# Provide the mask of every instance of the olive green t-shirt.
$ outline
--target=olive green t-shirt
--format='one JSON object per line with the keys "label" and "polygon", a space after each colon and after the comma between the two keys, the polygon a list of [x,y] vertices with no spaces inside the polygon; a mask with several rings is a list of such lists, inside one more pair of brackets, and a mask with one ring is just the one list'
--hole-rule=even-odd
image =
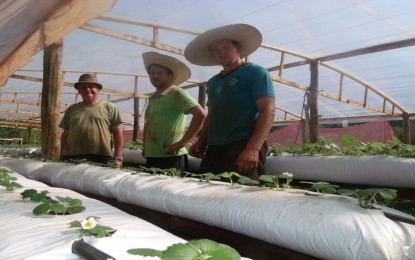
{"label": "olive green t-shirt", "polygon": [[109,156],[112,156],[112,145],[111,141],[112,127],[122,123],[122,119],[118,110],[114,104],[106,101],[101,101],[99,104],[91,106],[85,106],[80,103],[73,104],[66,110],[63,118],[59,126],[64,129],[68,130],[68,136],[67,143],[61,155],[93,154]]}
{"label": "olive green t-shirt", "polygon": [[[158,95],[151,96],[145,114],[146,123],[145,128],[145,138],[144,142],[145,146],[145,157],[167,157],[176,156],[176,154],[169,154],[165,146],[171,144],[175,143],[181,140],[185,132],[186,120],[186,115],[192,107],[199,105],[190,95],[187,91],[175,86],[172,86],[163,93]],[[178,151],[178,155],[186,154],[187,152],[186,148],[182,148]]]}

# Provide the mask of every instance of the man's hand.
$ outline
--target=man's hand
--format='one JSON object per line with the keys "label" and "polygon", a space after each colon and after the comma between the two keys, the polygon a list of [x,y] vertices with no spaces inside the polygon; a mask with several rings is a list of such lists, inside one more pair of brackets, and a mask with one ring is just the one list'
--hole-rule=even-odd
{"label": "man's hand", "polygon": [[115,160],[115,164],[117,168],[121,168],[123,163],[123,161]]}
{"label": "man's hand", "polygon": [[204,158],[205,156],[205,152],[207,147],[206,144],[203,143],[198,141],[199,142],[194,143],[189,149],[189,155],[190,155],[197,158]]}
{"label": "man's hand", "polygon": [[238,170],[242,173],[247,172],[254,171],[257,169],[259,160],[258,151],[251,149],[245,148],[238,157],[236,164],[238,168]]}
{"label": "man's hand", "polygon": [[114,162],[117,168],[121,168],[123,163],[123,158],[120,156],[115,156],[113,159]]}
{"label": "man's hand", "polygon": [[165,145],[165,147],[166,147],[169,154],[177,155],[179,150],[186,145],[184,144],[183,143],[179,141],[179,142],[168,145]]}

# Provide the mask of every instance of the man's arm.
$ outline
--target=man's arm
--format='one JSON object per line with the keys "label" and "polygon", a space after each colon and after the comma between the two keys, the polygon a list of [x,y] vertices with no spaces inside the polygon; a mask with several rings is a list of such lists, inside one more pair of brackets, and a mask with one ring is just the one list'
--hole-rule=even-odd
{"label": "man's arm", "polygon": [[264,141],[265,141],[268,136],[272,126],[275,115],[275,98],[268,96],[260,98],[255,102],[259,110],[259,115],[256,121],[253,133],[248,142],[245,148],[241,153],[238,158],[236,162],[238,169],[242,172],[246,172],[251,171],[256,169],[258,165],[258,154]]}
{"label": "man's arm", "polygon": [[192,145],[189,149],[189,154],[194,157],[200,158],[204,158],[203,157],[207,147],[207,129],[209,117],[209,113],[208,112],[205,120],[199,134],[197,142]]}
{"label": "man's arm", "polygon": [[178,142],[167,146],[170,152],[174,154],[175,154],[179,151],[178,150],[185,146],[192,138],[196,136],[196,134],[200,131],[202,127],[206,117],[206,113],[204,109],[199,105],[198,105],[189,109],[189,114],[192,114],[192,118],[188,128],[182,139]]}
{"label": "man's arm", "polygon": [[123,134],[123,129],[122,124],[119,124],[112,127],[113,134],[114,148],[114,158],[121,157],[122,157],[124,143]]}
{"label": "man's arm", "polygon": [[63,151],[67,143],[68,136],[69,132],[68,129],[63,129],[63,131],[61,135],[60,142],[60,160],[63,160],[62,155],[63,157]]}
{"label": "man's arm", "polygon": [[145,121],[143,129],[143,143],[142,152],[142,156],[145,157],[145,153],[146,137],[146,125],[147,125]]}

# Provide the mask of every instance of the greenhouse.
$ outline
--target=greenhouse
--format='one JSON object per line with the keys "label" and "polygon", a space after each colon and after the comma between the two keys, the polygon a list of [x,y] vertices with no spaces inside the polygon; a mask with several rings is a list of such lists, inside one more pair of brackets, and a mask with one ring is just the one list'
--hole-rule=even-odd
{"label": "greenhouse", "polygon": [[[7,0],[0,3],[1,30],[0,59],[0,232],[0,259],[347,259],[415,259],[415,70],[415,1],[359,0],[339,1],[319,0],[199,1],[89,0]],[[202,139],[207,121],[214,122],[213,77],[226,78],[226,63],[204,64],[195,62],[201,53],[197,49],[191,57],[192,46],[218,28],[246,28],[215,43],[231,40],[241,63],[263,67],[269,80],[268,90],[275,94],[269,126],[262,125],[267,139],[264,170],[256,179],[237,171],[203,172],[208,156],[197,158],[191,150]],[[174,75],[178,91],[196,102],[184,115],[183,127],[190,133],[199,115],[200,127],[175,153],[186,156],[186,170],[155,167],[149,143],[149,119],[159,96],[168,96],[169,92],[157,92],[154,67],[165,69]],[[121,119],[114,116],[118,128],[111,128],[109,159],[103,163],[83,158],[68,160],[63,149],[94,146],[80,141],[71,143],[67,131],[73,121],[66,121],[72,108],[85,101],[82,87],[98,89],[98,99],[118,111]],[[219,60],[228,49],[210,42],[207,53]],[[254,101],[259,112],[253,123],[261,122],[266,107],[261,98]],[[163,64],[171,61],[189,68],[180,73]],[[254,46],[249,53],[241,43],[232,38],[242,36]],[[147,65],[146,54],[161,61]],[[229,155],[213,150],[215,160]],[[229,100],[229,107],[217,114],[230,114],[232,104]],[[239,95],[229,90],[224,85],[226,95]],[[167,118],[170,114],[166,112],[156,117]],[[241,158],[231,162],[239,167]]]}

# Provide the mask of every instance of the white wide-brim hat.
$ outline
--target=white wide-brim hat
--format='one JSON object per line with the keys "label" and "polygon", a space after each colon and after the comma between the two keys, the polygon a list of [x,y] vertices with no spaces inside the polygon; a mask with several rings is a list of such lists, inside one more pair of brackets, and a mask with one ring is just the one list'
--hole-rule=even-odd
{"label": "white wide-brim hat", "polygon": [[240,56],[243,58],[254,52],[261,44],[262,40],[262,35],[255,27],[245,24],[235,24],[224,26],[209,30],[196,37],[195,39],[188,44],[184,51],[184,55],[187,60],[193,64],[205,66],[220,65],[212,56],[210,50],[210,45],[214,42],[221,40],[232,40],[238,42],[241,46]]}
{"label": "white wide-brim hat", "polygon": [[172,84],[177,86],[189,79],[191,75],[191,71],[184,63],[177,59],[173,57],[157,53],[158,52],[146,52],[142,54],[145,67],[148,74],[150,65],[160,65],[164,67],[168,68],[172,71],[174,75],[174,80],[173,78]]}

